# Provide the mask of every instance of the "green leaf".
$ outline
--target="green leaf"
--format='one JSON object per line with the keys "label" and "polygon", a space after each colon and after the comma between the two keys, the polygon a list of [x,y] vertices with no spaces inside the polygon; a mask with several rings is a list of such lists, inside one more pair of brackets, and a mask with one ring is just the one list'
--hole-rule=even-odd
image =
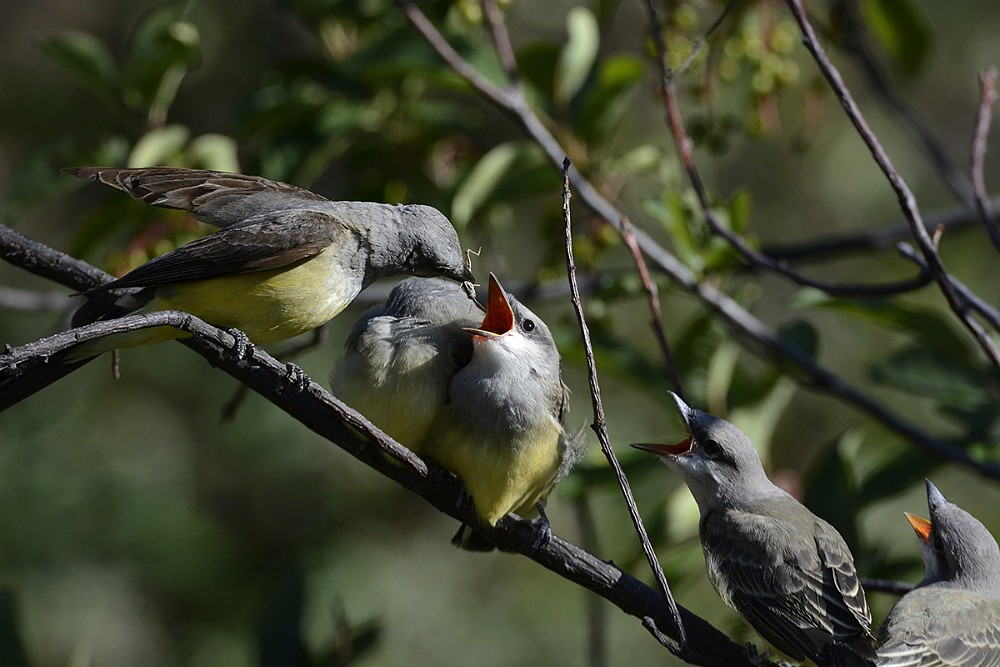
{"label": "green leaf", "polygon": [[570,9],[567,15],[567,25],[568,39],[559,56],[556,71],[554,97],[557,104],[567,106],[572,98],[584,84],[592,69],[598,53],[600,34],[596,17],[588,8],[578,6]]}
{"label": "green leaf", "polygon": [[167,165],[178,161],[190,136],[189,130],[184,126],[175,124],[153,129],[148,132],[137,141],[128,159],[128,166],[133,167],[142,167],[156,165]]}
{"label": "green leaf", "polygon": [[518,196],[527,192],[534,193],[549,186],[549,180],[544,178],[544,174],[551,172],[551,177],[555,179],[555,172],[549,168],[537,145],[525,142],[508,142],[497,146],[484,155],[476,164],[458,187],[452,202],[452,221],[458,226],[466,225],[495,198]]}
{"label": "green leaf", "polygon": [[125,101],[130,108],[145,110],[152,124],[163,124],[181,82],[191,68],[199,62],[201,55],[200,35],[196,25],[183,20],[184,3],[168,2],[160,5],[147,16],[139,26],[124,71],[127,97]]}
{"label": "green leaf", "polygon": [[909,0],[864,0],[860,6],[863,17],[870,31],[884,51],[899,65],[906,74],[913,75],[917,73],[927,59],[931,49],[933,33],[927,19],[916,3]]}
{"label": "green leaf", "polygon": [[104,101],[114,103],[119,99],[119,79],[117,70],[111,55],[102,43],[91,35],[80,32],[67,32],[59,36],[42,42],[41,47],[43,51],[81,85],[95,94]]}
{"label": "green leaf", "polygon": [[831,443],[824,446],[824,453],[816,462],[807,479],[804,503],[812,511],[831,524],[839,531],[853,551],[857,552],[860,542],[858,522],[860,505],[850,458],[843,455],[841,444],[847,440],[859,437],[856,433],[849,431],[839,437],[836,443]]}
{"label": "green leaf", "polygon": [[235,139],[226,135],[210,133],[195,138],[187,148],[187,155],[189,164],[208,169],[233,172],[239,172],[238,147]]}
{"label": "green leaf", "polygon": [[977,410],[983,403],[993,400],[985,390],[983,378],[979,373],[955,363],[953,359],[936,350],[921,346],[904,349],[875,364],[872,369],[872,375],[874,380],[914,395],[938,400],[945,404],[965,410]]}
{"label": "green leaf", "polygon": [[[620,127],[623,117],[630,112],[633,95],[644,74],[643,63],[635,56],[624,54],[605,57],[598,65],[596,74],[584,90],[575,125],[579,134],[588,141],[597,142],[607,139],[609,135]],[[609,173],[616,173],[609,167]]]}

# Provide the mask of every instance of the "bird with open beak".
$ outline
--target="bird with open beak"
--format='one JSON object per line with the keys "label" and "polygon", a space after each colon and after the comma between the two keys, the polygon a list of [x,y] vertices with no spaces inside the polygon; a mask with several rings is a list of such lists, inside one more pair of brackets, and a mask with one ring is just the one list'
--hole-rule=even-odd
{"label": "bird with open beak", "polygon": [[786,654],[800,660],[808,658],[820,665],[874,665],[875,652],[870,627],[871,617],[850,551],[839,533],[768,479],[752,442],[741,430],[724,420],[692,408],[671,393],[690,435],[676,445],[632,445],[654,454],[681,476],[696,500],[701,514],[699,532],[710,581],[725,603],[737,611],[762,637]]}
{"label": "bird with open beak", "polygon": [[[543,321],[504,290],[494,275],[490,275],[486,313],[479,327],[466,327],[474,348],[469,363],[455,373],[450,382],[447,403],[439,412],[420,451],[458,475],[467,486],[481,522],[493,526],[510,511],[529,518],[540,513],[541,505],[554,485],[581,459],[585,449],[584,439],[566,434],[563,423],[568,406],[568,391],[561,379],[559,354],[551,334]],[[474,531],[467,537],[461,529],[455,541],[468,549],[491,548]]]}
{"label": "bird with open beak", "polygon": [[990,532],[974,517],[946,499],[928,479],[926,485],[930,521],[906,512],[906,517],[918,536],[925,567],[925,576],[915,589],[901,598],[882,625],[877,665],[888,667],[981,667],[1000,665],[1000,549]]}

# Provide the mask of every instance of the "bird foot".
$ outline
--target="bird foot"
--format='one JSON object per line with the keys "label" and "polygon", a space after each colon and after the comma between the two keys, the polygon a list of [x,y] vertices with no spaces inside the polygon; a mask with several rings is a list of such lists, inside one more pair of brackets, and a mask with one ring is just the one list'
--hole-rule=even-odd
{"label": "bird foot", "polygon": [[551,541],[553,535],[550,523],[544,509],[543,503],[539,502],[537,508],[539,512],[539,518],[525,520],[536,529],[536,538],[530,549],[530,554],[535,555]]}
{"label": "bird foot", "polygon": [[308,386],[311,380],[299,366],[293,363],[289,362],[285,364],[286,374],[286,380],[290,386],[294,387],[299,392],[303,392]]}
{"label": "bird foot", "polygon": [[252,355],[254,347],[247,335],[242,331],[236,328],[230,328],[225,330],[235,339],[231,349],[233,356],[238,360],[248,360]]}

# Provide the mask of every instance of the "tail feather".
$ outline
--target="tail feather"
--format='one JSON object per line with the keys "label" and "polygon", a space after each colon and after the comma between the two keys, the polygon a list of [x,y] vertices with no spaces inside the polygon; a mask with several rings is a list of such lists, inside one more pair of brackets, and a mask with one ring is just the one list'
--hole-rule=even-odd
{"label": "tail feather", "polygon": [[38,363],[22,370],[7,368],[0,368],[0,413],[69,374],[98,357],[95,356],[69,359],[66,354],[58,354],[51,357],[44,362]]}

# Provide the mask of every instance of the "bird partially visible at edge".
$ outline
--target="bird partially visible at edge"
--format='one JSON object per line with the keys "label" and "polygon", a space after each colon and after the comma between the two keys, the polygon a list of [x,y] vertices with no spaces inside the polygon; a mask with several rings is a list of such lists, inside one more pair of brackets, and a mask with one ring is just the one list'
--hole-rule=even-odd
{"label": "bird partially visible at edge", "polygon": [[898,601],[881,627],[879,636],[878,665],[882,667],[984,667],[1000,665],[1000,549],[995,539],[980,521],[945,498],[928,479],[926,489],[930,520],[907,513],[907,519],[917,534],[925,567],[925,576],[917,586]]}

